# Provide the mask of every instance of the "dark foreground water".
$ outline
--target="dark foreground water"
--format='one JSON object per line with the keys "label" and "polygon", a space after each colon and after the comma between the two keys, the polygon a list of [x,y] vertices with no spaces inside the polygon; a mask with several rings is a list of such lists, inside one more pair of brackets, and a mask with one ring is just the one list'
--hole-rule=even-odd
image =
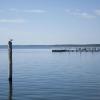
{"label": "dark foreground water", "polygon": [[52,53],[51,50],[34,50],[30,49],[24,50],[26,49],[22,50],[14,50],[13,53],[13,70],[14,72],[12,85],[8,80],[8,59],[7,50],[0,50],[0,100],[100,100],[100,53],[81,53],[83,54],[77,53]]}

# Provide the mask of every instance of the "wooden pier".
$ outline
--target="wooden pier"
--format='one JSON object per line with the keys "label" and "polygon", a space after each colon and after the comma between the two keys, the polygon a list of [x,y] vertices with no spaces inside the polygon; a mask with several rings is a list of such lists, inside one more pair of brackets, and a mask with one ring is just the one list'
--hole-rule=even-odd
{"label": "wooden pier", "polygon": [[95,47],[91,48],[92,47],[85,48],[81,47],[83,48],[72,48],[60,49],[53,49],[52,52],[100,52],[100,48],[95,48],[97,47],[93,48]]}

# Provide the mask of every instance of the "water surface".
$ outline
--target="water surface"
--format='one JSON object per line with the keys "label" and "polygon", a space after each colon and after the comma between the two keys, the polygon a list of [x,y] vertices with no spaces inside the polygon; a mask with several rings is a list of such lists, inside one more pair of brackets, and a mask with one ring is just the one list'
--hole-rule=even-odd
{"label": "water surface", "polygon": [[14,49],[13,52],[13,82],[9,84],[8,77],[8,55],[7,50],[0,50],[0,100],[100,100],[100,53],[66,53],[68,52],[60,53],[52,53],[51,50],[45,49]]}

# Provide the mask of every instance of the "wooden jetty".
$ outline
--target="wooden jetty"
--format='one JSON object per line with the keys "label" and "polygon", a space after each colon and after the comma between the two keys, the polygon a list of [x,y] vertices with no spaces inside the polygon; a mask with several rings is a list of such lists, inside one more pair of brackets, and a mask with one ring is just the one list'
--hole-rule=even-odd
{"label": "wooden jetty", "polygon": [[52,52],[66,52],[66,50],[52,50]]}
{"label": "wooden jetty", "polygon": [[53,49],[52,52],[100,52],[100,48],[95,48],[90,47],[86,48],[73,48],[61,49]]}

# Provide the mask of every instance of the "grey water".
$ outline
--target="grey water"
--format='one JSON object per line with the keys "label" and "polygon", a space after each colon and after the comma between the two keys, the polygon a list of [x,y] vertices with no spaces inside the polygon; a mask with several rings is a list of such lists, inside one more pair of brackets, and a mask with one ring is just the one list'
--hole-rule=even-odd
{"label": "grey water", "polygon": [[6,49],[0,49],[0,100],[100,100],[100,54],[99,52],[91,53],[74,53],[76,52],[70,53],[66,52],[60,53],[52,53],[50,49],[14,49],[13,52],[13,79],[12,83],[9,83],[8,78],[8,53]]}

